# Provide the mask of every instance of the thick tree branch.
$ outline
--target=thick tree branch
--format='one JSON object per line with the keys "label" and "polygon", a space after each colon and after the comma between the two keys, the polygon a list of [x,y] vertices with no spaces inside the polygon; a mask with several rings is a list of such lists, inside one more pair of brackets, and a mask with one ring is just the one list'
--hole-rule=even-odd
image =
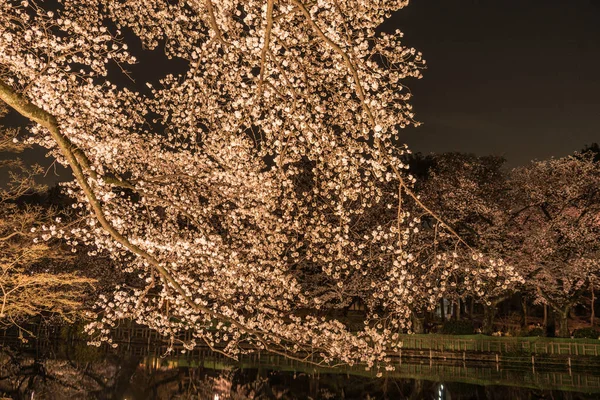
{"label": "thick tree branch", "polygon": [[271,32],[273,24],[273,6],[274,0],[268,0],[267,6],[266,21],[267,25],[266,26],[263,46],[261,54],[260,75],[258,87],[258,97],[262,96],[263,89],[264,77],[266,67],[266,63],[267,55],[269,51]]}
{"label": "thick tree branch", "polygon": [[215,33],[216,36],[219,42],[224,45],[227,45],[227,43],[223,37],[221,30],[218,25],[216,19],[214,8],[213,3],[212,5],[212,0],[205,0],[205,2],[209,17],[209,22],[211,27]]}

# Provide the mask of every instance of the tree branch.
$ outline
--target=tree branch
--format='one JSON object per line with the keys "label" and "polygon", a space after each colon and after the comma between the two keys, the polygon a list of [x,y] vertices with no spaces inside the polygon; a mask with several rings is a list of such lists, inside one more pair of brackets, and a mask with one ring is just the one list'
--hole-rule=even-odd
{"label": "tree branch", "polygon": [[264,75],[266,67],[266,60],[269,49],[271,33],[273,22],[273,10],[274,0],[268,0],[267,7],[267,13],[266,17],[267,21],[267,25],[265,30],[264,43],[261,56],[260,75],[258,87],[258,97],[262,96],[263,89]]}

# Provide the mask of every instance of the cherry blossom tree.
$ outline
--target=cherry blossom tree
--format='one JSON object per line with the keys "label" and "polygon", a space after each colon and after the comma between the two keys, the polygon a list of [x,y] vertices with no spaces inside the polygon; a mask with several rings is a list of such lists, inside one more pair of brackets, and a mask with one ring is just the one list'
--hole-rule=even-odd
{"label": "cherry blossom tree", "polygon": [[[515,267],[504,260],[506,253],[514,247],[506,229],[510,214],[511,203],[508,194],[510,187],[503,169],[504,159],[492,156],[480,157],[471,154],[447,153],[432,156],[428,176],[421,181],[419,192],[426,198],[431,209],[456,231],[465,243],[465,247],[475,249],[471,252],[457,250],[455,242],[450,235],[438,234],[440,221],[432,221],[428,231],[435,237],[418,244],[423,254],[439,259],[452,258],[454,267],[450,269],[440,266],[438,274],[444,277],[444,289],[440,295],[457,303],[469,297],[481,303],[484,308],[484,317],[482,329],[485,333],[491,333],[498,304],[509,297],[518,290],[523,282],[523,277]],[[440,286],[431,281],[431,292]]]}
{"label": "cherry blossom tree", "polygon": [[579,302],[588,289],[592,279],[598,276],[600,264],[600,164],[594,161],[592,152],[563,158],[532,162],[529,166],[517,169],[512,173],[512,185],[516,193],[514,206],[512,235],[519,244],[510,258],[526,276],[530,292],[535,296],[536,302],[548,305],[559,319],[559,336],[569,336],[568,318],[571,308]]}
{"label": "cherry blossom tree", "polygon": [[[192,331],[194,339],[187,346],[202,342],[233,357],[249,345],[289,356],[318,353],[324,361],[363,362],[370,364],[385,358],[386,351],[397,344],[397,334],[410,328],[410,306],[419,277],[412,270],[414,259],[405,246],[418,222],[403,205],[407,198],[427,210],[411,189],[413,180],[401,159],[406,149],[394,144],[404,126],[416,124],[405,79],[420,78],[424,63],[419,52],[402,44],[402,32],[386,33],[375,30],[387,16],[408,4],[406,0],[364,1],[245,0],[129,1],[96,0],[86,1],[63,0],[56,7],[44,2],[8,0],[0,4],[0,99],[33,122],[25,142],[40,144],[73,172],[74,181],[65,185],[87,225],[64,234],[73,246],[82,242],[110,255],[146,285],[120,287],[100,301],[97,320],[88,330],[100,343],[121,318],[131,318],[175,340],[182,331]],[[298,309],[314,309],[330,300],[331,290],[321,295],[307,290],[297,271],[314,267],[342,291],[356,273],[378,275],[368,290],[373,309],[362,332],[351,334],[340,322],[297,314]],[[186,60],[187,72],[166,76],[148,92],[111,82],[115,68],[127,73],[128,65],[137,62],[122,32],[132,33],[148,50],[163,46],[166,57]],[[382,221],[367,234],[356,228],[364,216],[380,206],[390,184],[390,220]],[[450,260],[438,259],[439,269],[453,266]]]}

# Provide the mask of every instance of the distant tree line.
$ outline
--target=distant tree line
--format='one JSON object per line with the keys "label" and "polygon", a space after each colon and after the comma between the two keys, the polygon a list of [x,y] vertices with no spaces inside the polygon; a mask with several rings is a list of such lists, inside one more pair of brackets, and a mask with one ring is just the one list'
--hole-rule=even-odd
{"label": "distant tree line", "polygon": [[[570,336],[569,317],[576,310],[585,314],[592,326],[595,322],[595,293],[600,271],[600,149],[596,143],[571,156],[533,162],[522,167],[507,169],[503,158],[492,156],[479,157],[467,154],[453,153],[424,156],[417,154],[409,161],[418,175],[417,190],[434,212],[453,228],[469,246],[489,256],[495,256],[518,273],[522,279],[510,282],[491,275],[486,292],[473,293],[469,289],[468,274],[469,260],[460,265],[463,275],[450,290],[445,292],[443,299],[455,308],[450,312],[455,319],[477,319],[483,332],[488,334],[494,331],[494,321],[498,312],[510,313],[517,305],[520,310],[520,323],[525,330],[532,325],[532,314],[544,316],[537,320],[548,335]],[[427,230],[435,232],[438,222],[427,218],[422,224]],[[423,253],[435,256],[435,246],[444,247],[443,241],[435,241]],[[437,318],[448,318],[447,307],[439,306]],[[417,314],[424,316],[423,310],[431,311],[432,307],[417,307]],[[474,306],[483,311],[483,318],[474,316]]]}

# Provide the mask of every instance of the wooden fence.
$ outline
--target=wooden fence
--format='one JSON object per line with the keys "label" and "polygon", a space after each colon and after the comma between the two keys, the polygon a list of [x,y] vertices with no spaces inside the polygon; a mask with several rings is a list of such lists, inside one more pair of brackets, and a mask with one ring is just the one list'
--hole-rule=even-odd
{"label": "wooden fence", "polygon": [[428,334],[424,335],[401,335],[402,349],[413,350],[430,350],[440,352],[468,352],[491,353],[503,355],[528,354],[541,355],[583,356],[592,356],[596,357],[600,355],[600,340],[592,339],[575,339],[532,337],[492,337],[481,335],[455,336],[451,335],[439,335]]}
{"label": "wooden fence", "polygon": [[[451,335],[424,334],[420,335],[401,335],[399,339],[401,343],[401,351],[391,354],[392,358],[410,354],[414,356],[422,354],[429,358],[430,354],[447,354],[480,353],[484,355],[517,356],[533,355],[537,356],[596,357],[600,356],[600,340],[534,337],[493,337],[481,335]],[[126,323],[113,330],[111,337],[115,343],[122,345],[140,345],[155,346],[161,343],[166,343],[167,339],[157,334],[154,330],[129,323]],[[56,336],[59,328],[34,326],[30,330],[36,337]],[[0,336],[7,340],[7,336],[18,342],[16,335],[3,330]],[[193,339],[191,332],[187,332],[178,338],[188,342]],[[175,343],[176,348],[182,347]]]}

